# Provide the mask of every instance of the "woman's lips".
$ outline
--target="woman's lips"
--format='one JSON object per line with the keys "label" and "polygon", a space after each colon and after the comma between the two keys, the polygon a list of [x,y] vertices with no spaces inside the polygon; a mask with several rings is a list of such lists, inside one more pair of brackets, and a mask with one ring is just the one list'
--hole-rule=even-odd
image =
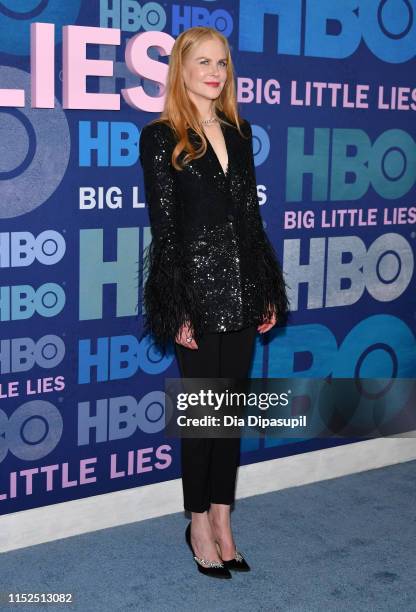
{"label": "woman's lips", "polygon": [[204,83],[206,84],[213,87],[218,87],[220,83],[218,82],[208,82]]}

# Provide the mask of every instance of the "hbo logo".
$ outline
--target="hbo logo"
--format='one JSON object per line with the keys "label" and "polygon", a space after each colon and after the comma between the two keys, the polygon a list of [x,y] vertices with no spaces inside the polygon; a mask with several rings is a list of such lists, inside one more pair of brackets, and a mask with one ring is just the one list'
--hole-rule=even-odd
{"label": "hbo logo", "polygon": [[61,260],[65,253],[66,247],[65,241],[61,234],[53,230],[45,230],[35,238],[32,233],[25,231],[6,233],[0,233],[0,268],[29,266],[36,260],[45,265],[51,265],[55,264]]}
{"label": "hbo logo", "polygon": [[30,318],[36,311],[40,316],[47,317],[52,317],[60,313],[64,307],[66,299],[65,293],[61,287],[55,283],[46,283],[35,289],[31,285],[7,286],[0,287],[0,321],[21,320]]}
{"label": "hbo logo", "polygon": [[53,335],[44,335],[36,342],[31,338],[26,337],[22,338],[6,339],[0,340],[0,375],[8,374],[18,372],[28,371],[36,365],[43,368],[54,368],[62,362],[65,354],[65,345],[63,341],[59,336]]}
{"label": "hbo logo", "polygon": [[8,417],[3,410],[0,410],[0,462],[2,462],[9,451],[16,457],[22,460],[37,460],[49,454],[58,445],[63,429],[63,420],[59,411],[52,403],[41,400],[33,400],[21,405]]}

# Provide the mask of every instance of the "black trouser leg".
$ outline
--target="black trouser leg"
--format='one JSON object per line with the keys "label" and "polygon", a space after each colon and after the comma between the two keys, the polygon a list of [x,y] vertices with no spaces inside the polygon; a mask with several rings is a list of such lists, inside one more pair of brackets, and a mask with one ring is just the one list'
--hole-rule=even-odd
{"label": "black trouser leg", "polygon": [[[240,458],[240,438],[181,438],[182,480],[185,510],[193,512],[203,512],[209,509],[210,502],[232,505],[234,498],[236,476]],[[175,348],[181,376],[185,378],[246,378],[249,372],[254,346],[256,326],[236,331],[205,334],[201,339],[197,350],[190,350],[175,343]]]}
{"label": "black trouser leg", "polygon": [[[211,476],[210,483],[211,487],[210,502],[231,505],[235,498],[235,488],[237,472],[240,461],[240,446],[241,438],[214,438],[211,463]],[[245,329],[221,334],[220,345],[220,377],[229,378],[246,378],[249,372],[254,346],[256,327],[250,327]]]}
{"label": "black trouser leg", "polygon": [[[182,484],[185,510],[193,512],[205,512],[210,506],[210,470],[213,442],[212,438],[182,438],[181,443]],[[186,378],[219,378],[219,345],[217,334],[205,334],[200,340],[197,350],[188,349],[175,343],[175,348],[179,366],[181,377]]]}

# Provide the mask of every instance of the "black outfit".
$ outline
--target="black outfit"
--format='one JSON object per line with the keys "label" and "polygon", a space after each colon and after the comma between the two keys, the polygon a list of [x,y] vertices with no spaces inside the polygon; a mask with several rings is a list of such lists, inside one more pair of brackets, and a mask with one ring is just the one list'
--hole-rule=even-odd
{"label": "black outfit", "polygon": [[[221,123],[228,154],[228,167],[225,174],[209,140],[206,155],[187,163],[184,170],[178,171],[171,164],[172,152],[177,142],[174,131],[166,122],[148,123],[142,130],[140,140],[140,160],[143,168],[145,191],[152,231],[152,240],[145,257],[146,280],[143,297],[145,309],[144,334],[151,333],[157,346],[164,351],[185,322],[191,322],[198,349],[192,350],[174,343],[182,378],[223,377],[247,378],[257,326],[275,311],[280,325],[288,312],[288,300],[282,271],[272,246],[264,230],[259,209],[253,154],[251,124],[244,119],[240,127],[245,137],[230,123]],[[235,477],[239,461],[240,439],[196,439],[182,438],[182,477],[185,509],[196,512],[207,511],[210,502],[231,504],[234,498]],[[197,148],[201,143],[197,133],[188,127],[188,137]],[[177,161],[182,161],[186,153],[182,151]],[[226,120],[224,113],[218,113],[221,119]]]}
{"label": "black outfit", "polygon": [[[230,505],[234,502],[236,477],[240,458],[240,438],[182,438],[181,443],[182,483],[185,510],[193,512],[203,512],[209,509],[210,502]],[[256,333],[256,325],[236,331],[203,334],[198,345],[198,350],[191,350],[175,343],[175,348],[180,370],[181,376],[187,378],[247,378],[249,371],[253,352]]]}
{"label": "black outfit", "polygon": [[[147,124],[142,130],[140,140],[140,158],[143,168],[145,191],[152,231],[152,241],[145,256],[145,273],[147,277],[144,292],[145,319],[144,334],[151,332],[155,342],[163,351],[185,321],[191,321],[197,343],[202,332],[219,332],[236,330],[261,323],[274,309],[280,325],[288,312],[288,301],[282,269],[264,229],[259,209],[253,154],[251,124],[244,119],[241,129],[245,137],[241,136],[234,125],[221,123],[228,153],[228,167],[225,175],[210,142],[205,155],[188,163],[181,172],[171,166],[171,155],[177,141],[170,125],[162,122]],[[197,146],[201,142],[195,131],[188,127],[189,139]],[[179,157],[180,162],[185,155],[184,150]],[[225,114],[219,113],[220,118],[225,119]]]}

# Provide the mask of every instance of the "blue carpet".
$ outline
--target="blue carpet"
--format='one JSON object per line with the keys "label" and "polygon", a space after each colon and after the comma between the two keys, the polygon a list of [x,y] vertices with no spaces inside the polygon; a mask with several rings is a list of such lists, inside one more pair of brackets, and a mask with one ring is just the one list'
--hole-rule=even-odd
{"label": "blue carpet", "polygon": [[232,580],[214,580],[199,573],[184,539],[184,532],[189,518],[184,512],[1,554],[0,592],[73,592],[74,605],[3,605],[1,610],[48,610],[117,611],[134,610],[150,612],[195,611],[269,611],[312,612],[416,611],[416,460],[358,474],[238,500],[231,516],[236,544],[253,568],[248,574],[233,574]]}

